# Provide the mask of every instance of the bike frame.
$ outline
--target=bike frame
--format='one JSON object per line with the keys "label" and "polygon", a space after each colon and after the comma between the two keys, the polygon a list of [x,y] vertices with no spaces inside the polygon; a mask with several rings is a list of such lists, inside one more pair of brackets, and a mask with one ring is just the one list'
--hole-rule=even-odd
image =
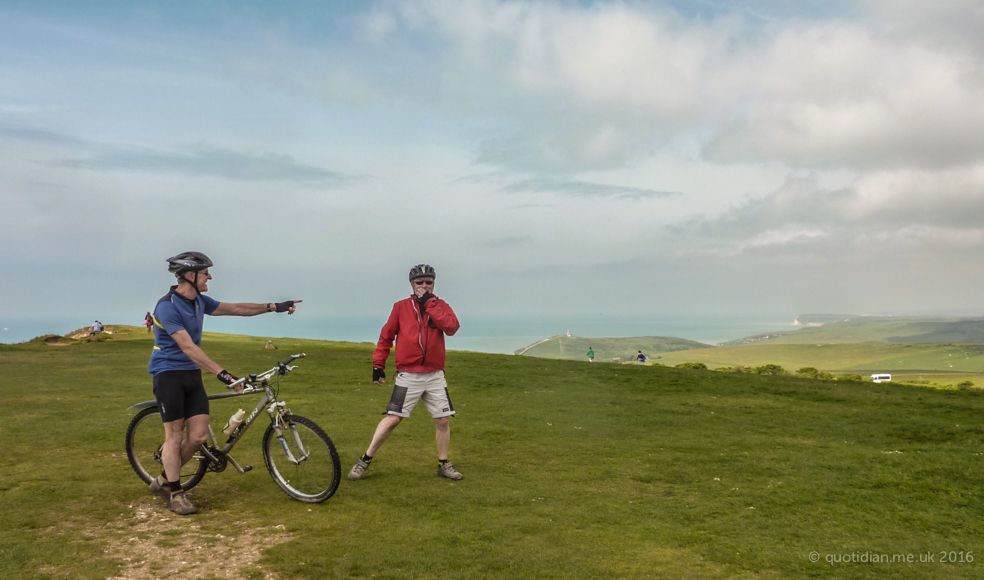
{"label": "bike frame", "polygon": [[[300,459],[294,456],[284,439],[284,416],[291,414],[284,401],[278,401],[269,384],[269,380],[278,375],[285,375],[298,367],[288,365],[298,358],[305,357],[305,352],[290,357],[276,366],[258,375],[250,375],[227,387],[231,389],[240,384],[245,385],[241,391],[208,395],[209,400],[223,399],[264,393],[254,409],[230,435],[224,446],[220,447],[212,426],[209,421],[207,443],[202,445],[199,452],[211,462],[220,462],[223,457],[241,474],[248,472],[252,467],[242,467],[228,454],[235,446],[259,415],[265,409],[271,420],[274,430],[288,461],[296,465],[306,460],[310,453],[305,447],[294,425],[288,425],[298,449],[302,452]],[[152,400],[132,406],[129,410],[137,410],[157,405],[157,400]],[[218,453],[218,458],[209,448],[209,442]]]}

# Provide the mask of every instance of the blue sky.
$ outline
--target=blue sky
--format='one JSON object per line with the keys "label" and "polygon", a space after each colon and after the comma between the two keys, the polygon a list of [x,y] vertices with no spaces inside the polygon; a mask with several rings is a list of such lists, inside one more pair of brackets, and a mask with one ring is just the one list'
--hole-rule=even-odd
{"label": "blue sky", "polygon": [[468,312],[528,313],[981,312],[984,237],[984,12],[975,2],[791,2],[572,2],[419,0],[400,2],[5,2],[0,5],[0,267],[0,318],[38,309],[53,316],[91,311],[100,302],[105,322],[143,314],[170,283],[163,259],[189,248],[204,251],[216,261],[213,296],[228,301],[304,298],[311,313],[375,313],[408,291],[404,274],[413,263],[429,262],[440,270],[439,293]]}

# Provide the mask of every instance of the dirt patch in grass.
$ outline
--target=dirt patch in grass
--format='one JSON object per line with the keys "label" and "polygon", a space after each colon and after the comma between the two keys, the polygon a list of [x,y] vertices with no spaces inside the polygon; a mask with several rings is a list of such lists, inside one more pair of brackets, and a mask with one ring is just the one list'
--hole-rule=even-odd
{"label": "dirt patch in grass", "polygon": [[[84,328],[68,334],[66,337],[71,339],[78,340],[88,338],[90,338],[91,328]],[[111,336],[115,334],[113,330],[104,327],[104,330],[94,335],[91,335],[91,338],[97,338],[101,334]]]}
{"label": "dirt patch in grass", "polygon": [[235,532],[219,533],[196,521],[194,516],[176,516],[159,503],[149,499],[128,505],[131,513],[104,527],[95,534],[110,536],[105,555],[123,561],[123,567],[119,574],[108,580],[146,580],[162,578],[193,579],[205,577],[227,579],[253,578],[276,579],[277,575],[264,569],[258,564],[263,550],[292,539],[292,535],[284,531],[284,526],[252,527],[247,522],[235,525]]}

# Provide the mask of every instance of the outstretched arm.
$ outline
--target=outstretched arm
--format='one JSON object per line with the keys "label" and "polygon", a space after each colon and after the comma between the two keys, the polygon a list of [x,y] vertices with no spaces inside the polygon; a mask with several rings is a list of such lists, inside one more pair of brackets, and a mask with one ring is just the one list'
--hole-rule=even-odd
{"label": "outstretched arm", "polygon": [[279,303],[235,303],[221,302],[211,314],[213,316],[253,316],[269,312],[287,312],[292,315],[296,309],[295,305],[302,302],[302,300],[292,300]]}

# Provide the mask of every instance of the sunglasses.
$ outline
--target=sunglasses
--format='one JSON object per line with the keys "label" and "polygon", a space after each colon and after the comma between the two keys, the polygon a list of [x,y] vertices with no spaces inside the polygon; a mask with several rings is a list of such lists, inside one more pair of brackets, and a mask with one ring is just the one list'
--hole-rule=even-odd
{"label": "sunglasses", "polygon": [[433,285],[435,281],[431,280],[414,280],[414,284],[419,285]]}

